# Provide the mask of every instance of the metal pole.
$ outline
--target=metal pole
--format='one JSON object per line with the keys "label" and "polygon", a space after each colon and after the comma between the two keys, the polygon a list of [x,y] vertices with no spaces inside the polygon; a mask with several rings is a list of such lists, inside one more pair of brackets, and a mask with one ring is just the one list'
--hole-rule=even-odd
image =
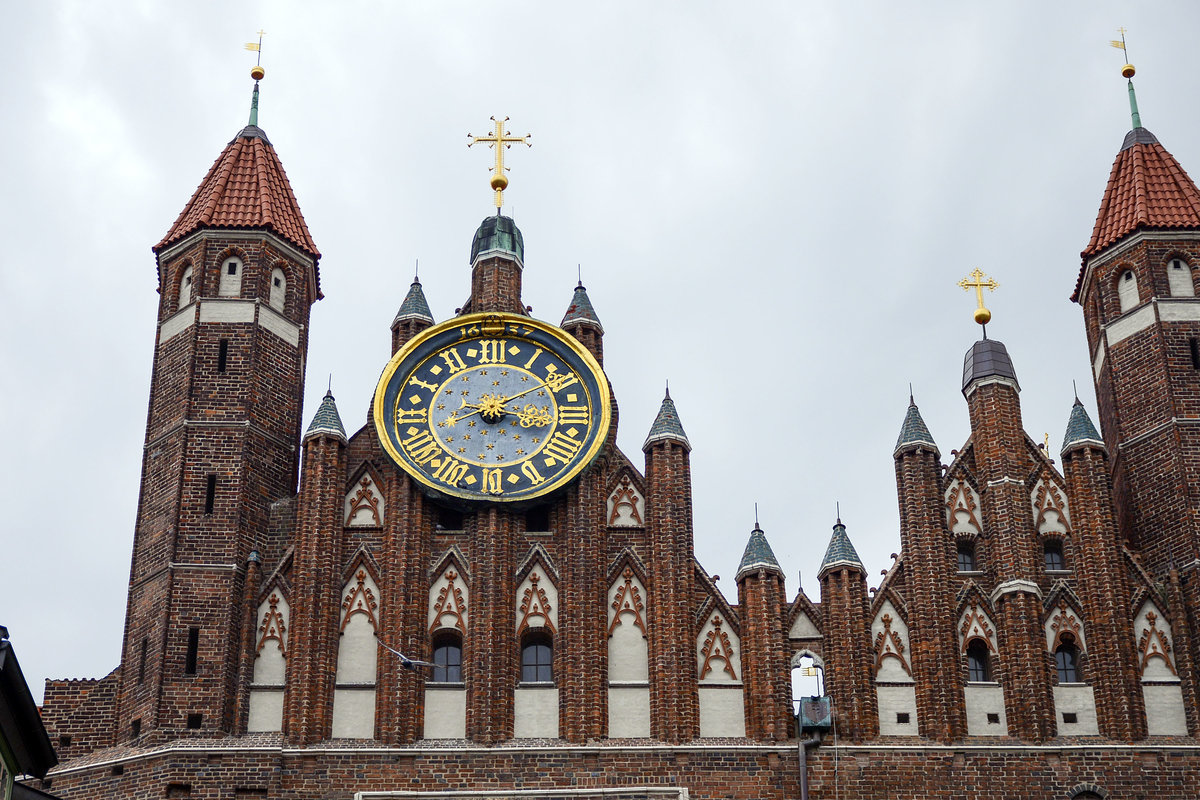
{"label": "metal pole", "polygon": [[807,750],[807,741],[798,735],[799,760],[800,768],[800,800],[808,800]]}

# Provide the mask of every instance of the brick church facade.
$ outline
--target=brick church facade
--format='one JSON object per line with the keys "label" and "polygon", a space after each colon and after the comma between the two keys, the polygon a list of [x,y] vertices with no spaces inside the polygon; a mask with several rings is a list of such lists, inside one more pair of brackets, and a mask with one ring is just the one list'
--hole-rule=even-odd
{"label": "brick church facade", "polygon": [[[1100,413],[1100,431],[1076,401],[1057,465],[1023,430],[1017,369],[1002,343],[985,337],[968,348],[962,382],[972,433],[946,465],[915,404],[909,404],[893,455],[901,515],[900,553],[874,593],[844,525],[835,525],[819,574],[820,596],[790,595],[764,530],[750,531],[732,604],[693,557],[690,443],[669,394],[636,458],[616,447],[617,407],[599,454],[560,491],[525,505],[447,502],[392,461],[374,424],[346,433],[331,392],[305,425],[301,415],[311,305],[321,298],[318,250],[274,149],[254,117],[221,154],[155,252],[161,298],[121,664],[103,679],[47,681],[43,716],[62,761],[39,786],[65,798],[603,798],[982,797],[1200,797],[1200,336],[1200,190],[1137,118],[1114,163],[1073,297],[1082,306]],[[527,314],[521,299],[524,243],[512,219],[486,218],[472,242],[466,313]],[[791,699],[791,670],[803,661],[822,669],[832,720],[797,726]],[[604,327],[581,284],[558,327],[602,366]],[[390,326],[393,354],[436,325],[417,281]]]}

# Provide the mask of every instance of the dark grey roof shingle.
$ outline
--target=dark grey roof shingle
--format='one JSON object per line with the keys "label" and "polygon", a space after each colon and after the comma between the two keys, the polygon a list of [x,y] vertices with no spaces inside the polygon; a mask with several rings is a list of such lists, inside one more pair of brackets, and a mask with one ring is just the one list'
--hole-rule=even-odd
{"label": "dark grey roof shingle", "polygon": [[686,434],[683,429],[675,405],[667,390],[658,414],[643,445],[643,450],[648,449],[654,441],[672,439],[681,442],[690,452],[691,446]]}
{"label": "dark grey roof shingle", "polygon": [[1061,452],[1065,452],[1074,446],[1085,443],[1094,443],[1104,447],[1103,441],[1081,402],[1077,398],[1070,415],[1066,431],[1064,435],[1063,444]]}
{"label": "dark grey roof shingle", "polygon": [[835,566],[846,565],[855,566],[863,570],[863,565],[846,532],[845,526],[839,519],[833,528],[833,532],[827,549],[818,572],[819,576]]}
{"label": "dark grey roof shingle", "polygon": [[751,533],[738,568],[735,580],[740,580],[745,573],[754,572],[760,569],[772,570],[782,574],[782,570],[764,534],[756,521],[755,527]]}
{"label": "dark grey roof shingle", "polygon": [[984,339],[975,343],[965,356],[962,387],[964,393],[973,382],[990,377],[998,377],[1014,381],[1019,391],[1019,385],[1012,361],[1003,343],[996,340]]}
{"label": "dark grey roof shingle", "polygon": [[594,323],[603,333],[603,327],[599,320],[582,283],[581,281],[575,289],[571,303],[562,319],[561,326],[565,327],[572,322],[587,322]]}
{"label": "dark grey roof shingle", "polygon": [[931,447],[936,451],[937,447],[915,403],[911,400],[894,450],[894,454],[907,447],[921,444],[925,444]]}
{"label": "dark grey roof shingle", "polygon": [[312,437],[323,434],[333,436],[345,442],[347,438],[331,391],[327,391],[304,436],[305,441]]}
{"label": "dark grey roof shingle", "polygon": [[393,324],[405,319],[418,319],[426,321],[432,324],[434,320],[423,292],[422,285],[415,277],[413,282],[393,321]]}

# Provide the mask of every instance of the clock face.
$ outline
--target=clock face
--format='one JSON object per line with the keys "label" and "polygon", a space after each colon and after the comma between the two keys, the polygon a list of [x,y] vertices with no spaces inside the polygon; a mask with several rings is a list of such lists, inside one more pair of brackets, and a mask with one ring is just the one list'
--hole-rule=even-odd
{"label": "clock face", "polygon": [[568,334],[544,322],[510,314],[474,314],[457,317],[423,331],[397,353],[384,370],[375,393],[374,420],[379,439],[392,459],[433,494],[464,500],[495,502],[527,501],[550,494],[576,477],[595,458],[607,435],[611,413],[607,381],[593,356]]}

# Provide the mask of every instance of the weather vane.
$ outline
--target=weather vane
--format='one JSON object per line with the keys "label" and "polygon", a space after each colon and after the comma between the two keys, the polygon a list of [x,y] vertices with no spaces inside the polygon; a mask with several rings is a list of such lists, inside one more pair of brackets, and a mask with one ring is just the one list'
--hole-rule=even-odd
{"label": "weather vane", "polygon": [[504,124],[510,119],[506,116],[502,120],[492,115],[491,119],[495,124],[494,134],[490,136],[474,136],[468,132],[468,148],[477,143],[486,143],[495,150],[495,163],[492,169],[490,184],[495,193],[495,202],[498,216],[502,206],[503,192],[508,184],[508,179],[505,173],[508,169],[504,164],[504,151],[514,143],[523,143],[531,148],[531,133],[521,137],[513,137],[510,131],[505,131]]}
{"label": "weather vane", "polygon": [[1135,69],[1129,59],[1125,37],[1126,30],[1122,27],[1118,29],[1120,36],[1120,40],[1110,40],[1110,46],[1122,50],[1125,57],[1126,63],[1122,70],[1122,75],[1128,79],[1133,77],[1135,73]]}
{"label": "weather vane", "polygon": [[982,291],[985,287],[992,292],[999,287],[999,283],[993,279],[986,276],[980,269],[976,268],[969,276],[961,280],[958,284],[965,292],[973,287],[976,291],[977,307],[974,313],[974,320],[983,327],[991,320],[991,312],[985,307]]}
{"label": "weather vane", "polygon": [[246,43],[243,49],[258,53],[255,66],[251,69],[250,74],[255,83],[253,91],[249,124],[257,127],[258,119],[259,91],[258,83],[265,75],[265,71],[261,66],[261,56],[262,38],[266,32],[261,29],[257,32],[259,41]]}

